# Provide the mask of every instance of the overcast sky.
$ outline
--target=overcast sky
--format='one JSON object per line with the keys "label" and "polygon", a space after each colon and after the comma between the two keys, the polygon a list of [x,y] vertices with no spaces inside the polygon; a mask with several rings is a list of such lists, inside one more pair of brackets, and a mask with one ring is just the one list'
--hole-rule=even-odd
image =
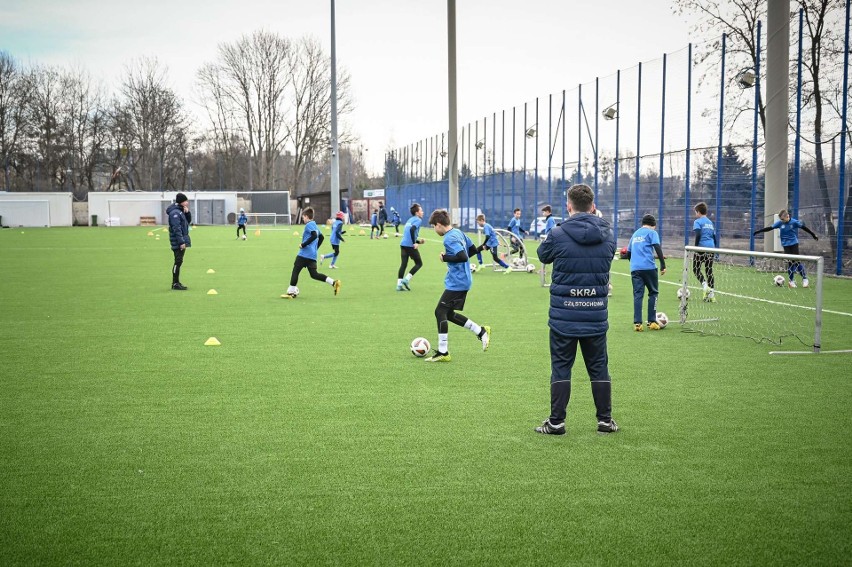
{"label": "overcast sky", "polygon": [[[689,41],[689,23],[673,13],[670,1],[587,0],[457,0],[458,67],[458,115],[460,124],[584,83],[684,47]],[[330,0],[149,0],[142,2],[94,0],[0,0],[0,47],[26,63],[78,64],[113,86],[127,63],[138,56],[154,56],[168,65],[170,82],[187,100],[191,111],[198,116],[194,82],[198,67],[215,58],[217,45],[261,28],[293,38],[312,35],[330,49]],[[367,150],[368,167],[379,174],[385,150],[411,143],[447,130],[447,0],[336,0],[338,65],[350,71],[356,107],[348,122]]]}

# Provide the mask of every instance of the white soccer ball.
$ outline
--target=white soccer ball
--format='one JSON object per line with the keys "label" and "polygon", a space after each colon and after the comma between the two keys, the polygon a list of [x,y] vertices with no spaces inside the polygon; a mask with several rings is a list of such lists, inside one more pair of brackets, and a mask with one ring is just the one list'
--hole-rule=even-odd
{"label": "white soccer ball", "polygon": [[523,264],[523,259],[519,258],[516,258],[512,260],[512,263],[513,267],[521,267]]}
{"label": "white soccer ball", "polygon": [[656,317],[656,321],[660,328],[665,328],[667,325],[669,320],[666,314],[662,312],[657,312]]}
{"label": "white soccer ball", "polygon": [[388,239],[389,237],[390,236],[386,233],[382,235],[383,240],[384,239]]}
{"label": "white soccer ball", "polygon": [[294,286],[290,286],[287,290],[287,294],[293,297],[299,296],[300,292],[300,291],[298,287]]}
{"label": "white soccer ball", "polygon": [[401,236],[401,234],[399,233],[394,233],[394,237],[398,237],[397,238]]}
{"label": "white soccer ball", "polygon": [[247,238],[247,237],[245,234],[241,236],[242,240],[246,240]]}
{"label": "white soccer ball", "polygon": [[535,265],[533,264],[527,264],[526,268],[526,272],[531,273],[535,271]]}
{"label": "white soccer ball", "polygon": [[470,264],[470,269],[471,273],[474,273],[478,271],[479,267],[480,266],[476,263],[472,262]]}
{"label": "white soccer ball", "polygon": [[413,355],[417,357],[423,357],[430,351],[431,346],[427,338],[419,337],[414,339],[411,343],[410,348]]}
{"label": "white soccer ball", "polygon": [[785,278],[784,277],[780,275],[776,275],[773,280],[775,285],[779,287],[783,286],[785,282]]}
{"label": "white soccer ball", "polygon": [[[683,298],[684,294],[684,288],[678,288],[677,291],[677,297],[680,301]],[[687,300],[689,300],[691,293],[689,289],[685,289],[685,296]]]}

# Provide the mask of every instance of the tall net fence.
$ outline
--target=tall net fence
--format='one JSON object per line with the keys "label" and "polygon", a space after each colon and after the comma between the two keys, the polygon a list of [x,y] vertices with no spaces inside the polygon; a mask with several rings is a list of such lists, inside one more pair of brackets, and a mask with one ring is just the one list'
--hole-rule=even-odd
{"label": "tall net fence", "polygon": [[[762,88],[766,41],[763,33],[759,66],[755,66],[746,46],[732,39],[696,44],[589,82],[491,113],[459,128],[458,144],[460,225],[467,230],[475,230],[475,213],[482,212],[494,227],[506,227],[515,208],[521,208],[523,225],[538,237],[536,220],[543,205],[550,204],[556,217],[565,217],[566,190],[574,183],[587,183],[595,192],[597,206],[613,224],[622,247],[647,213],[656,216],[664,249],[671,252],[693,243],[694,204],[705,201],[723,247],[742,250],[763,249],[763,237],[752,234],[774,220],[764,212],[765,177],[764,122],[759,101],[767,95]],[[831,104],[823,104],[820,136],[816,136],[814,98],[805,96],[799,111],[795,103],[799,91],[791,92],[790,173],[787,208],[821,237],[819,241],[801,239],[801,254],[825,256],[825,270],[852,273],[852,209],[844,204],[852,197],[852,174],[841,178],[841,165],[852,166],[852,143],[840,152],[843,131],[842,100],[842,65],[823,75],[826,91],[837,95]],[[392,205],[419,202],[428,210],[448,207],[449,136],[445,132],[386,154],[387,199]],[[796,90],[799,31],[793,28],[791,83]],[[838,59],[848,66],[848,53]]]}

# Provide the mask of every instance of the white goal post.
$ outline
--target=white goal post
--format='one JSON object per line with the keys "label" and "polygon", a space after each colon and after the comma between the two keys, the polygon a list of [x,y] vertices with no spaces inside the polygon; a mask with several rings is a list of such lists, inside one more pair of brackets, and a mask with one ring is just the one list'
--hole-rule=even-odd
{"label": "white goal post", "polygon": [[280,225],[289,226],[291,223],[290,214],[268,213],[245,212],[249,226],[269,226],[276,227]]}
{"label": "white goal post", "polygon": [[[780,344],[785,339],[793,338],[818,353],[821,349],[824,257],[686,246],[681,283],[677,294],[680,307],[680,320],[683,330],[711,335],[746,337],[758,342]],[[712,287],[703,287],[700,279],[714,278]],[[799,276],[800,284],[795,283],[795,276]],[[816,281],[811,284],[808,275]]]}

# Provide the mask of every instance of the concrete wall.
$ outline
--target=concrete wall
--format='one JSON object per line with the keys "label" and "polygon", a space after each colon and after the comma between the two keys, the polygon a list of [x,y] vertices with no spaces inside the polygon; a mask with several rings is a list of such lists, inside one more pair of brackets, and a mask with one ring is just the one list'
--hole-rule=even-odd
{"label": "concrete wall", "polygon": [[73,222],[72,199],[71,193],[63,192],[36,192],[28,193],[10,192],[0,192],[0,221],[4,226],[21,227],[56,226],[72,226]]}
{"label": "concrete wall", "polygon": [[[99,225],[105,226],[110,217],[119,217],[121,226],[137,226],[141,216],[149,216],[154,217],[157,224],[167,224],[162,211],[165,204],[171,204],[177,192],[171,191],[165,192],[88,192],[89,204],[88,218],[90,222],[92,215],[97,215]],[[224,219],[220,220],[223,224],[229,213],[234,213],[238,211],[236,192],[185,192],[190,201],[190,209],[193,213],[194,221],[198,218],[196,200],[219,200],[224,201]]]}

